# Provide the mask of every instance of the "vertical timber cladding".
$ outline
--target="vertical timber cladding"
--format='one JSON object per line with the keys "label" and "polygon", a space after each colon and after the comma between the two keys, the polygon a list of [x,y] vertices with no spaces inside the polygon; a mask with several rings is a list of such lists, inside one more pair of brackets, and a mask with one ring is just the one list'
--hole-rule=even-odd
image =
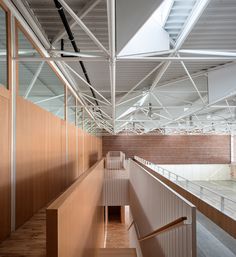
{"label": "vertical timber cladding", "polygon": [[1,212],[0,219],[0,241],[7,237],[10,232],[10,205],[11,207],[10,198],[11,191],[10,185],[11,181],[10,172],[10,119],[10,99],[3,97],[0,92],[0,208]]}
{"label": "vertical timber cladding", "polygon": [[[52,200],[68,186],[82,173],[94,164],[102,154],[102,148],[101,138],[89,134],[71,124],[67,123],[68,131],[67,139],[68,141],[68,158],[66,158],[66,122],[17,95],[17,116],[16,139],[16,226],[18,227],[26,221],[36,212]],[[78,144],[79,154],[76,154],[76,144]],[[78,137],[76,137],[76,129],[78,129]],[[86,165],[82,166],[85,158]],[[81,144],[81,139],[85,140]]]}
{"label": "vertical timber cladding", "polygon": [[[82,173],[88,169],[93,158],[93,145],[100,156],[102,152],[100,143],[100,148],[96,148],[98,138],[88,134],[81,130],[77,131],[77,127],[45,110],[20,96],[17,94],[16,113],[16,227],[18,227],[26,221],[36,212],[51,201],[75,180]],[[21,30],[33,46],[35,44],[17,21],[17,28]],[[83,143],[79,144],[81,136],[83,139]],[[39,48],[35,47],[40,53]],[[90,147],[84,148],[88,145]],[[86,166],[84,164],[86,159]]]}
{"label": "vertical timber cladding", "polygon": [[[1,40],[6,41],[1,45],[6,46],[6,51],[7,55],[6,62],[1,62],[0,73],[0,212],[1,210],[0,219],[0,241],[6,238],[9,234],[11,230],[11,164],[10,166],[11,160],[11,93],[12,89],[11,78],[11,73],[12,71],[10,63],[11,63],[11,37],[10,30],[11,32],[10,16],[10,12],[6,6],[0,1],[0,9],[2,13],[6,12],[5,13],[5,17],[2,15],[1,27],[2,31]],[[2,20],[3,21],[4,19],[6,26],[4,31]],[[6,34],[3,34],[5,30]]]}
{"label": "vertical timber cladding", "polygon": [[136,155],[155,163],[164,164],[180,164],[184,163],[189,164],[205,164],[230,163],[230,136],[224,135],[176,135],[171,136],[165,135],[153,135],[125,136],[103,136],[103,156],[105,156],[108,151],[123,151],[126,155],[126,157],[130,158]]}

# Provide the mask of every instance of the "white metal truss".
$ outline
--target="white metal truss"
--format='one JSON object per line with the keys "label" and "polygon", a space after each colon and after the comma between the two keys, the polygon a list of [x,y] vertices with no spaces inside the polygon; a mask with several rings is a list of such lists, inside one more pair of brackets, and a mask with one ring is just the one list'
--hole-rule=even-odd
{"label": "white metal truss", "polygon": [[[155,131],[159,133],[169,133],[173,132],[180,133],[204,133],[209,133],[220,131],[228,132],[235,128],[235,105],[230,95],[214,103],[208,104],[207,99],[208,90],[198,84],[197,80],[207,76],[209,70],[220,68],[222,64],[236,62],[236,49],[204,49],[184,48],[185,43],[194,27],[209,4],[211,0],[192,0],[186,3],[186,17],[177,26],[171,17],[175,17],[175,9],[178,4],[184,5],[184,1],[174,1],[170,15],[166,22],[165,28],[172,36],[171,42],[173,49],[154,53],[124,56],[117,56],[116,47],[115,0],[107,0],[106,4],[108,31],[107,37],[109,44],[109,50],[83,20],[90,11],[102,1],[91,0],[77,13],[68,5],[66,0],[58,0],[72,18],[70,26],[73,30],[77,24],[97,47],[99,51],[93,49],[76,53],[55,49],[56,43],[65,36],[65,31],[61,29],[54,38],[52,46],[46,39],[41,39],[44,44],[44,57],[34,57],[29,54],[15,58],[16,61],[40,62],[50,61],[53,65],[61,70],[61,74],[67,82],[67,84],[82,106],[98,126],[104,128],[110,133],[122,133],[122,129],[137,134]],[[92,86],[88,84],[81,74],[67,63],[82,61],[89,63],[105,63],[109,66],[110,90],[106,88],[97,88],[96,83]],[[127,64],[153,63],[152,68],[141,78],[126,89],[118,87],[119,83],[119,65]],[[144,104],[138,107],[134,104],[148,93],[152,94],[153,101],[152,105],[153,111],[153,117],[148,117],[148,106]],[[182,74],[168,80],[164,79],[172,67],[182,68]],[[209,120],[205,117],[210,114],[219,118],[221,109],[227,109],[224,120]],[[178,93],[181,97],[173,92],[175,82],[184,85],[190,81],[190,86],[183,89],[179,88]],[[73,73],[88,89],[80,89],[72,78]],[[32,80],[27,91],[28,96],[38,76],[36,72],[34,81]],[[37,101],[36,103],[46,102],[61,97],[57,96]],[[98,98],[91,97],[89,88],[95,91]],[[153,123],[151,129],[145,127],[145,123]],[[90,124],[90,131],[95,131],[94,125]],[[94,105],[93,100],[99,101],[99,106]],[[32,20],[31,26],[34,30],[35,24]],[[134,110],[126,115],[128,109]],[[201,68],[193,69],[194,65]],[[37,34],[41,34],[37,28]],[[60,54],[66,55],[61,58]],[[205,63],[208,68],[204,68]],[[34,33],[28,29],[31,34]],[[174,32],[178,28],[178,32]]]}
{"label": "white metal truss", "polygon": [[96,37],[85,24],[78,16],[69,6],[64,0],[58,0],[65,9],[71,16],[75,21],[84,31],[98,47],[107,55],[109,55],[109,53],[108,51]]}
{"label": "white metal truss", "polygon": [[[82,20],[92,9],[98,5],[101,0],[90,0],[82,10],[76,15]],[[52,42],[52,45],[54,45],[61,39],[66,35],[66,33],[65,29],[62,29],[54,38]],[[76,26],[77,22],[73,20],[73,21],[69,22],[71,23],[69,24],[71,29]]]}

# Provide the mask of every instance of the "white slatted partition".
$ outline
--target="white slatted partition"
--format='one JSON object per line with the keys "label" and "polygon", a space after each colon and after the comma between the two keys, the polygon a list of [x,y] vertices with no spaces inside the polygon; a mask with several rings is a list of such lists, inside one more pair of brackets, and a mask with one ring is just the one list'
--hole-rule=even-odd
{"label": "white slatted partition", "polygon": [[105,174],[103,190],[103,205],[106,206],[120,206],[129,205],[129,174],[128,169],[124,170],[111,170],[105,169]]}
{"label": "white slatted partition", "polygon": [[105,165],[106,169],[113,170],[118,170],[125,169],[125,156],[123,152],[117,151],[111,151],[107,153],[105,161]]}
{"label": "white slatted partition", "polygon": [[144,257],[196,257],[196,208],[190,203],[160,181],[138,164],[132,160],[130,160],[130,205],[133,218],[140,235],[138,236],[142,237],[152,232],[156,229],[160,228],[177,219],[185,216],[187,219],[186,223],[172,229],[165,231],[153,238],[140,242],[141,249]]}

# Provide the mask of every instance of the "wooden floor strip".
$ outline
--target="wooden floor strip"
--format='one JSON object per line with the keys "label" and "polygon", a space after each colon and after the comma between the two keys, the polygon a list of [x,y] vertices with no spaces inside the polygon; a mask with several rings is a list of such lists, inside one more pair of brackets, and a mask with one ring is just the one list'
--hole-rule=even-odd
{"label": "wooden floor strip", "polygon": [[46,212],[44,208],[37,213],[28,221],[22,226],[10,235],[11,236],[0,244],[0,257],[46,257]]}

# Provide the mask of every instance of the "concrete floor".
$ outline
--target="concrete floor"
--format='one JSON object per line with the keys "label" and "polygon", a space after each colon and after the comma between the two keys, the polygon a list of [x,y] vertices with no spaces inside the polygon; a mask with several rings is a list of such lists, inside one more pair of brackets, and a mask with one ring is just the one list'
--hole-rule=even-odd
{"label": "concrete floor", "polygon": [[219,227],[206,217],[202,214],[198,212],[197,215],[197,256],[200,257],[236,257],[236,240]]}

